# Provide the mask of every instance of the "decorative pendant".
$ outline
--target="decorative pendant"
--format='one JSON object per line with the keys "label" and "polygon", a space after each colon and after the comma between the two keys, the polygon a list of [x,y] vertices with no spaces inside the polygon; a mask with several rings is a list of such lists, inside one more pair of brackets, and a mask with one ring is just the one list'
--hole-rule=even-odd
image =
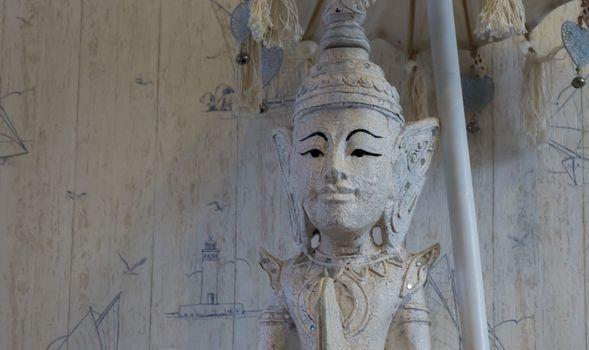
{"label": "decorative pendant", "polygon": [[565,21],[561,28],[561,32],[563,45],[576,67],[577,76],[572,80],[571,85],[576,89],[584,87],[585,84],[585,80],[581,73],[581,68],[589,63],[589,30],[582,27],[578,24],[571,21]]}

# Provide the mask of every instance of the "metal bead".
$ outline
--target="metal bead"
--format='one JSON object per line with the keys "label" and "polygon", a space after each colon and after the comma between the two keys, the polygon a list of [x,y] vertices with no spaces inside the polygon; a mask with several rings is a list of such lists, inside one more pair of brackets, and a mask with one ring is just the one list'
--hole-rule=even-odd
{"label": "metal bead", "polygon": [[407,286],[406,286],[408,290],[409,290],[413,289],[413,285],[411,284],[407,284]]}
{"label": "metal bead", "polygon": [[311,331],[314,331],[315,330],[315,326],[313,325],[311,325],[310,328]]}
{"label": "metal bead", "polygon": [[480,127],[477,121],[472,121],[467,124],[467,131],[471,133],[477,133],[479,130],[480,132]]}
{"label": "metal bead", "polygon": [[584,87],[586,83],[585,79],[581,76],[577,76],[572,80],[571,84],[574,88],[578,89]]}
{"label": "metal bead", "polygon": [[240,65],[244,65],[248,63],[250,59],[249,55],[243,51],[236,56],[236,63]]}

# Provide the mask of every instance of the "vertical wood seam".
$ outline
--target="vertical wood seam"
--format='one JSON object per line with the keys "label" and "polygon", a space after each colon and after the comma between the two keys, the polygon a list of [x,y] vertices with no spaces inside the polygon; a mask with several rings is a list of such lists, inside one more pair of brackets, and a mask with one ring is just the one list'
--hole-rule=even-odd
{"label": "vertical wood seam", "polygon": [[[241,163],[240,160],[240,122],[239,118],[235,118],[236,122],[236,135],[235,139],[236,159],[236,170],[235,174],[236,178],[235,183],[235,218],[234,223],[235,227],[234,232],[234,257],[233,261],[237,262],[237,257],[239,218],[238,206],[239,204],[239,172]],[[234,262],[233,289],[233,304],[235,305],[237,302],[237,263]],[[236,324],[236,318],[235,313],[233,313],[232,322],[232,350],[235,350]]]}
{"label": "vertical wood seam", "polygon": [[[77,174],[78,160],[79,132],[79,125],[81,86],[81,66],[83,29],[84,7],[84,0],[80,0],[79,40],[78,43],[78,70],[77,85],[76,108],[75,125],[74,130],[75,134],[74,155],[74,166],[73,187],[72,191],[77,194],[77,182],[78,178]],[[71,297],[72,293],[73,269],[73,255],[75,231],[76,203],[76,199],[72,199],[71,237],[70,238],[70,253],[69,258],[70,262],[69,275],[68,277],[69,281],[68,294],[67,327],[66,332],[69,332],[71,327],[71,318],[72,302]],[[66,345],[66,350],[69,350],[69,341]]]}
{"label": "vertical wood seam", "polygon": [[[583,301],[584,309],[585,337],[585,349],[588,349],[589,335],[587,331],[589,326],[588,321],[588,314],[587,303],[588,299],[587,290],[587,244],[587,236],[586,213],[586,183],[585,176],[586,170],[583,170],[582,175],[582,185],[583,189],[582,196],[582,218],[583,236],[582,240],[583,244],[583,257],[584,295],[585,297]],[[581,129],[585,130],[584,129],[585,119],[585,113],[583,109],[583,89],[581,89]],[[585,137],[581,138],[582,149],[585,150],[586,145],[585,142]]]}
{"label": "vertical wood seam", "polygon": [[[6,10],[6,2],[5,0],[0,0],[1,1],[2,1],[2,4],[0,8],[2,9],[2,17],[0,25],[1,25],[0,38],[0,53],[4,53],[5,52],[4,47],[4,36],[5,30]],[[2,87],[2,80],[3,73],[2,75],[0,70],[0,87]]]}
{"label": "vertical wood seam", "polygon": [[[495,164],[496,160],[495,145],[495,135],[496,131],[495,126],[495,114],[494,103],[491,106],[491,225],[491,253],[492,257],[491,266],[493,286],[496,286],[496,272],[495,249],[496,240],[495,221],[496,219],[495,214],[496,176],[496,169]],[[495,289],[492,290],[492,314],[491,318],[493,323],[493,327],[495,327],[497,321],[496,308],[496,296],[497,294]],[[495,72],[495,56],[493,53],[492,57],[493,73]]]}
{"label": "vertical wood seam", "polygon": [[155,234],[156,226],[157,204],[157,185],[159,157],[159,153],[158,149],[159,145],[159,130],[160,108],[160,88],[161,66],[161,53],[162,31],[162,0],[159,0],[158,25],[158,47],[156,87],[156,96],[155,103],[156,107],[155,120],[155,138],[153,188],[152,230],[151,245],[151,256],[150,279],[150,290],[149,301],[150,305],[149,318],[148,344],[150,350],[152,347],[152,325],[154,308],[153,301],[155,254]]}

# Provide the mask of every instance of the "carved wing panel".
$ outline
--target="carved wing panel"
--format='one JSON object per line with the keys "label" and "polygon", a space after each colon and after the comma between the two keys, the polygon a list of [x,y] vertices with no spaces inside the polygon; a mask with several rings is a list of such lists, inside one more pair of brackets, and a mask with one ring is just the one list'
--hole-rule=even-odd
{"label": "carved wing panel", "polygon": [[396,165],[399,176],[398,181],[394,184],[398,191],[393,201],[392,226],[394,235],[390,238],[393,245],[401,244],[410,225],[416,203],[426,179],[426,172],[430,165],[437,142],[439,126],[438,120],[433,118],[429,118],[418,122],[409,124],[405,127],[400,137],[399,147],[400,153],[399,158]]}

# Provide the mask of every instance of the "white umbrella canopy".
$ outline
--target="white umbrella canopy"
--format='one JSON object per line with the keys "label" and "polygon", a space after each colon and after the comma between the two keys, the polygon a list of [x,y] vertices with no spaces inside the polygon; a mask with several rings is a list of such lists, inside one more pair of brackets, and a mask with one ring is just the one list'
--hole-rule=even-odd
{"label": "white umbrella canopy", "polygon": [[[378,0],[368,8],[366,19],[363,25],[370,40],[383,39],[396,48],[410,55],[430,48],[430,36],[427,22],[426,0]],[[479,22],[479,16],[485,0],[453,0],[456,34],[459,49],[472,50],[489,43],[505,39],[521,33],[514,32],[506,33],[498,37],[491,37],[482,38],[474,34],[476,27]],[[305,31],[303,40],[309,40],[318,41],[323,30],[323,26],[320,16],[322,7],[326,0],[297,0],[300,22]],[[556,8],[572,0],[522,0],[526,18],[525,25],[529,32],[540,23],[544,17]]]}

